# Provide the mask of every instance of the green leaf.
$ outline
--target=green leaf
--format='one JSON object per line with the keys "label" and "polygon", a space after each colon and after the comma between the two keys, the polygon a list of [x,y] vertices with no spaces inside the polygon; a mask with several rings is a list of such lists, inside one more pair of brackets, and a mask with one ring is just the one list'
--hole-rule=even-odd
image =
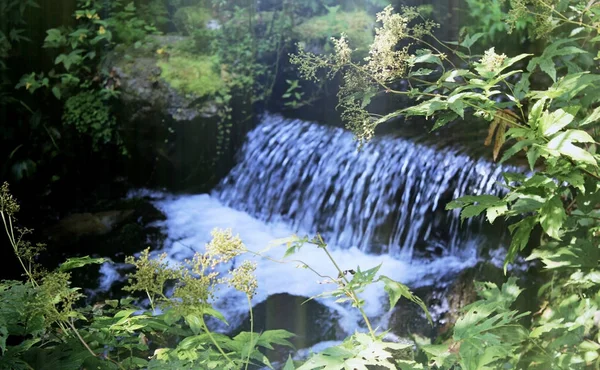
{"label": "green leaf", "polygon": [[523,100],[526,96],[530,89],[530,84],[529,79],[530,73],[523,73],[520,80],[516,83],[513,90],[514,92],[515,98],[519,101]]}
{"label": "green leaf", "polygon": [[547,99],[546,97],[543,97],[537,101],[536,102],[531,109],[528,116],[528,123],[531,128],[537,128],[538,124],[538,122],[541,116],[544,109],[545,103]]}
{"label": "green leaf", "polygon": [[464,119],[464,105],[462,100],[455,100],[448,105],[449,108],[462,118]]}
{"label": "green leaf", "polygon": [[566,218],[566,214],[561,200],[559,195],[556,195],[549,199],[540,210],[540,223],[546,233],[553,238],[560,240],[561,233],[560,230]]}
{"label": "green leaf", "polygon": [[554,57],[584,53],[588,53],[584,50],[573,46],[560,47],[564,44],[573,41],[572,39],[559,39],[561,40],[556,40],[549,44],[549,46],[545,48],[541,56],[533,58],[528,64],[527,69],[529,72],[533,72],[536,66],[539,66],[541,70],[550,76],[554,82],[556,79],[556,72],[555,63],[553,60]]}
{"label": "green leaf", "polygon": [[541,154],[539,149],[537,146],[533,146],[527,151],[526,155],[531,171],[533,171],[536,163],[539,158]]}
{"label": "green leaf", "polygon": [[8,331],[6,327],[4,326],[0,326],[0,349],[2,354],[4,354],[6,351],[6,343],[8,336]]}
{"label": "green leaf", "polygon": [[390,310],[394,308],[396,304],[401,297],[404,297],[420,306],[426,315],[427,318],[431,325],[433,325],[431,316],[427,308],[422,300],[411,292],[407,286],[389,278],[388,276],[381,275],[378,280],[384,282],[384,289],[388,295],[390,306]]}
{"label": "green leaf", "polygon": [[459,45],[469,49],[470,49],[473,44],[485,34],[483,33],[479,32],[481,33],[476,33],[471,36],[472,35],[467,34],[464,40]]}
{"label": "green leaf", "polygon": [[194,334],[196,335],[200,334],[203,330],[204,325],[203,320],[199,317],[193,314],[189,314],[185,316],[185,320]]}
{"label": "green leaf", "polygon": [[506,258],[504,266],[504,272],[506,273],[508,263],[512,262],[519,251],[523,250],[527,245],[529,238],[530,234],[537,222],[537,217],[533,216],[529,216],[524,219],[510,226],[509,229],[512,234],[512,240]]}
{"label": "green leaf", "polygon": [[70,270],[92,264],[102,264],[111,261],[105,258],[92,258],[88,256],[78,257],[70,258],[60,265],[58,269],[62,272]]}
{"label": "green leaf", "polygon": [[470,205],[463,208],[460,215],[461,221],[463,221],[468,218],[475,217],[482,213],[484,211],[490,206],[486,205],[476,204],[478,205]]}
{"label": "green leaf", "polygon": [[599,119],[600,121],[600,107],[598,107],[594,109],[593,112],[580,123],[580,126],[582,126],[597,122]]}
{"label": "green leaf", "polygon": [[574,118],[573,114],[568,113],[561,109],[559,109],[551,113],[544,111],[540,119],[538,129],[544,136],[548,137],[553,135],[572,122]]}
{"label": "green leaf", "polygon": [[502,157],[499,162],[502,163],[504,162],[522,150],[526,147],[532,145],[536,141],[531,139],[528,139],[519,141],[514,145],[505,151]]}
{"label": "green leaf", "polygon": [[492,206],[488,208],[487,207],[486,215],[488,222],[493,223],[497,217],[501,216],[507,213],[508,212],[508,208],[506,204],[502,204],[500,205]]}
{"label": "green leaf", "polygon": [[598,182],[589,178],[585,183],[585,192],[583,192],[577,196],[577,209],[586,214],[589,213],[596,208],[596,207],[600,202],[600,192],[598,186]]}
{"label": "green leaf", "polygon": [[227,325],[229,325],[222,313],[215,309],[211,307],[204,307],[203,310],[203,314],[213,317],[217,319]]}
{"label": "green leaf", "polygon": [[437,119],[434,125],[431,130],[432,131],[444,126],[448,123],[452,121],[453,121],[459,117],[456,113],[452,112],[444,112],[439,114]]}
{"label": "green leaf", "polygon": [[293,361],[290,354],[289,356],[288,354],[288,358],[282,370],[294,370],[296,369]]}
{"label": "green leaf", "polygon": [[594,142],[593,138],[586,132],[581,130],[568,130],[553,137],[551,141],[545,146],[551,151],[555,151],[572,159],[578,161],[596,166],[598,165],[593,155],[586,151],[572,144],[574,142],[581,143],[590,142]]}
{"label": "green leaf", "polygon": [[418,50],[417,50],[415,54],[416,54],[412,61],[413,64],[422,63],[426,63],[437,64],[441,66],[442,66],[442,64],[441,60],[438,55],[432,54],[431,50],[425,49],[420,49]]}
{"label": "green leaf", "polygon": [[52,92],[55,97],[59,100],[61,99],[61,92],[60,87],[56,86],[55,85],[52,89]]}
{"label": "green leaf", "polygon": [[434,70],[425,68],[420,68],[416,71],[411,71],[408,75],[408,77],[421,76],[427,76],[434,72]]}

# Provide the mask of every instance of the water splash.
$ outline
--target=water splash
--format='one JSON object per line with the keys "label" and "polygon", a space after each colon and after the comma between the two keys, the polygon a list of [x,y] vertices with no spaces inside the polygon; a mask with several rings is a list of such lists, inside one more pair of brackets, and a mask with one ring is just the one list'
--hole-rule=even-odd
{"label": "water splash", "polygon": [[374,139],[359,152],[351,133],[341,129],[267,114],[261,124],[249,134],[239,163],[212,193],[226,205],[245,212],[266,222],[283,221],[291,224],[293,228],[323,233],[333,245],[358,248],[363,251],[374,253],[388,253],[401,258],[411,258],[416,250],[437,247],[451,256],[459,252],[469,239],[473,241],[479,222],[461,228],[458,211],[448,212],[443,209],[448,201],[467,194],[499,194],[503,191],[495,184],[500,175],[508,169],[483,159],[472,158],[457,148],[437,148],[402,138],[382,137]]}

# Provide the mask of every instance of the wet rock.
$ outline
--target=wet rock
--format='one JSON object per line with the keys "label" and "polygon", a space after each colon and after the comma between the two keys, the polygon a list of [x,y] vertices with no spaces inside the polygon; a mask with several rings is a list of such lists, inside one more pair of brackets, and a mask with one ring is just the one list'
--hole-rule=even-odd
{"label": "wet rock", "polygon": [[[297,349],[307,348],[324,341],[336,341],[345,338],[346,334],[339,324],[340,317],[338,313],[314,300],[306,302],[307,298],[283,293],[269,296],[266,301],[259,303],[253,308],[254,320],[254,332],[261,332],[267,330],[284,329],[297,335],[290,340]],[[276,348],[276,352],[267,356],[275,361],[284,361],[294,350],[289,348]],[[250,330],[250,323],[248,319],[232,334]]]}
{"label": "wet rock", "polygon": [[110,232],[117,226],[129,218],[135,212],[130,209],[128,210],[114,210],[95,213],[78,213],[70,215],[60,221],[55,225],[48,229],[46,232],[50,240],[57,241],[83,237],[104,235]]}
{"label": "wet rock", "polygon": [[453,283],[449,287],[445,294],[448,306],[442,321],[444,325],[440,330],[441,333],[446,332],[457,320],[460,315],[461,309],[477,300],[477,293],[475,289],[474,281],[486,282],[490,282],[501,286],[506,280],[502,269],[489,262],[481,262],[476,265],[461,272]]}
{"label": "wet rock", "polygon": [[[126,256],[132,255],[146,248],[161,248],[165,238],[161,228],[155,224],[159,221],[164,220],[165,216],[147,199],[137,198],[114,201],[108,201],[90,208],[90,212],[73,214],[67,217],[45,231],[48,236],[48,249],[55,251],[49,256],[44,255],[44,265],[49,267],[56,266],[68,258],[86,256],[109,258],[116,263],[123,262]],[[72,270],[73,281],[77,282],[77,286],[88,289],[94,289],[98,288],[99,265],[91,265],[83,268]],[[115,285],[111,291],[104,292],[102,298],[109,298],[122,296],[119,285]]]}
{"label": "wet rock", "polygon": [[[409,338],[415,335],[434,339],[437,334],[437,317],[433,311],[432,313],[434,324],[430,324],[423,310],[416,304],[405,299],[401,299],[394,308],[387,315],[387,325],[391,334],[399,338]],[[422,299],[429,308],[440,304],[439,289],[433,286],[429,286],[416,289],[412,292]]]}

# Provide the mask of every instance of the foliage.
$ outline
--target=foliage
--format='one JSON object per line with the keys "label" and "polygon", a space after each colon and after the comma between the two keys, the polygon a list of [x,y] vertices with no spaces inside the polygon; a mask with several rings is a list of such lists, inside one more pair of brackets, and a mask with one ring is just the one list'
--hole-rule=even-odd
{"label": "foliage", "polygon": [[103,145],[113,142],[120,143],[120,137],[115,138],[116,128],[116,118],[113,116],[109,106],[105,103],[100,95],[97,91],[89,90],[91,91],[84,91],[67,99],[64,107],[63,122],[76,128],[79,133],[84,134],[91,137],[93,146],[95,150],[99,150]]}
{"label": "foliage", "polygon": [[[119,28],[121,23],[133,21],[127,14],[132,10],[127,7],[113,18],[101,19],[102,8],[96,8],[91,1],[79,1],[79,9],[75,11],[74,16],[78,23],[75,28],[67,27],[54,28],[47,31],[47,35],[44,41],[44,48],[54,51],[56,55],[54,59],[55,68],[47,73],[30,73],[22,77],[16,88],[23,88],[33,95],[39,89],[49,89],[56,99],[64,101],[63,128],[75,128],[76,132],[91,139],[94,150],[99,151],[107,144],[116,144],[125,153],[110,105],[110,99],[118,95],[118,83],[113,76],[99,70],[100,57],[103,49],[113,41],[113,35],[120,34]],[[118,5],[112,3],[111,8]]]}
{"label": "foliage", "polygon": [[510,2],[494,1],[466,0],[468,20],[465,25],[461,30],[462,35],[471,35],[471,37],[481,37],[481,44],[488,45],[503,46],[503,49],[514,50],[515,42],[522,44],[526,42],[529,36],[527,32],[532,29],[534,17],[530,15],[526,15],[518,18],[512,26],[506,23],[508,15],[506,10]]}
{"label": "foliage", "polygon": [[[209,330],[205,320],[206,315],[225,321],[223,316],[211,306],[210,301],[219,283],[228,282],[247,296],[250,309],[256,285],[252,265],[244,263],[228,276],[222,277],[212,269],[246,251],[242,242],[229,231],[215,231],[213,241],[207,245],[207,253],[195,255],[193,259],[176,268],[169,267],[161,259],[151,260],[147,250],[138,258],[126,259],[137,268],[130,277],[128,291],[145,293],[150,300],[152,312],[140,310],[130,298],[100,302],[91,307],[82,307],[76,303],[83,297],[79,288],[71,287],[69,270],[107,261],[103,259],[84,257],[69,259],[53,272],[45,271],[35,262],[44,245],[32,246],[25,238],[31,230],[14,228],[14,217],[20,208],[5,183],[0,190],[0,215],[11,245],[27,277],[26,281],[0,281],[0,367],[15,369],[78,369],[82,368],[121,369],[209,368],[230,369],[248,368],[249,364],[271,365],[258,348],[272,349],[274,345],[291,346],[287,339],[293,335],[283,330],[272,330],[261,333],[243,332],[232,338]],[[174,288],[172,296],[166,296],[167,283]],[[155,313],[159,307],[162,313]]]}
{"label": "foliage", "polygon": [[375,19],[364,10],[360,10],[349,12],[339,10],[340,6],[334,6],[328,7],[328,13],[324,15],[309,18],[294,28],[294,30],[298,35],[299,40],[308,44],[316,42],[324,43],[330,47],[327,42],[332,37],[339,37],[343,32],[347,36],[350,46],[356,49],[366,51],[373,40],[372,30]]}
{"label": "foliage", "polygon": [[[272,367],[270,361],[259,349],[272,349],[276,346],[292,346],[288,340],[294,335],[284,330],[271,330],[260,333],[253,333],[252,299],[258,286],[254,273],[257,264],[247,260],[223,276],[219,271],[244,254],[261,255],[247,250],[241,239],[229,230],[214,230],[211,242],[207,244],[204,253],[197,252],[193,258],[176,267],[166,263],[164,254],[153,259],[147,249],[137,257],[127,257],[126,262],[134,265],[134,272],[130,275],[126,291],[143,294],[148,298],[151,310],[147,311],[133,304],[133,298],[97,302],[91,307],[82,307],[77,303],[83,296],[78,288],[71,287],[70,270],[92,264],[105,263],[106,259],[85,257],[69,259],[52,272],[45,271],[35,262],[44,245],[33,246],[25,238],[32,231],[15,229],[14,218],[20,207],[9,192],[8,185],[4,184],[0,190],[0,213],[6,233],[26,276],[26,281],[0,281],[0,364],[3,368],[70,369],[90,368],[109,369],[168,369],[172,368],[247,369],[251,365]],[[306,361],[299,369],[343,369],[350,367],[382,366],[393,370],[399,362],[411,363],[412,344],[401,344],[384,341],[383,334],[376,333],[364,311],[360,293],[370,284],[382,282],[390,296],[390,309],[402,296],[424,307],[423,302],[411,294],[407,287],[384,276],[376,276],[380,266],[364,271],[342,271],[331,256],[323,239],[319,236],[312,239],[294,237],[287,240],[287,256],[309,243],[322,250],[339,272],[338,278],[328,277],[338,288],[322,295],[335,297],[340,302],[348,301],[361,312],[369,333],[355,333],[338,346],[330,348]],[[211,305],[220,284],[227,284],[246,296],[250,314],[251,330],[232,337],[210,331],[206,320],[206,315],[227,323],[222,314]],[[294,361],[289,360],[284,368],[295,369]],[[299,261],[306,268],[313,269]],[[281,263],[292,261],[273,261]]]}
{"label": "foliage", "polygon": [[6,70],[7,66],[5,61],[13,52],[15,47],[22,41],[29,41],[28,37],[24,35],[26,30],[25,27],[25,12],[32,7],[40,7],[34,0],[4,0],[0,2],[0,12],[2,21],[0,25],[0,70]]}
{"label": "foliage", "polygon": [[208,23],[211,19],[211,15],[208,9],[198,6],[180,7],[175,13],[173,17],[173,21],[179,32],[183,34],[192,35],[197,30],[206,28]]}
{"label": "foliage", "polygon": [[[453,342],[423,349],[433,361],[433,368],[449,369],[456,365],[463,369],[506,368],[547,369],[582,369],[598,364],[599,348],[597,323],[598,301],[598,200],[597,194],[600,177],[597,150],[597,124],[600,118],[598,59],[600,8],[595,1],[514,0],[506,17],[511,28],[524,19],[533,19],[532,36],[545,38],[545,46],[538,55],[522,54],[511,57],[497,53],[493,47],[481,55],[471,55],[471,48],[480,36],[468,36],[459,43],[445,44],[436,39],[427,23],[416,19],[412,8],[395,15],[389,7],[377,17],[381,23],[370,51],[370,57],[361,65],[351,63],[351,51],[344,37],[335,40],[335,56],[319,56],[303,51],[293,58],[306,78],[318,78],[323,68],[330,77],[340,72],[344,81],[339,95],[342,114],[362,144],[372,138],[376,125],[396,117],[421,116],[435,119],[433,130],[470,114],[490,122],[487,145],[493,144],[494,158],[506,147],[499,161],[506,161],[518,154],[527,159],[531,173],[504,173],[507,195],[501,198],[488,195],[465,196],[448,204],[447,209],[461,208],[462,219],[485,214],[490,223],[501,217],[508,222],[513,239],[508,249],[505,267],[528,248],[535,248],[526,258],[541,261],[551,279],[539,292],[542,304],[530,327],[524,329],[516,324],[521,314],[509,310],[507,304],[520,292],[512,280],[500,291],[491,286],[483,285],[483,299],[470,307],[454,329]],[[413,104],[382,117],[368,112],[369,100],[381,92],[415,99]],[[530,239],[536,229],[542,232],[539,242]],[[408,81],[406,89],[396,88],[401,80]],[[397,48],[401,42],[410,43],[407,47]]]}

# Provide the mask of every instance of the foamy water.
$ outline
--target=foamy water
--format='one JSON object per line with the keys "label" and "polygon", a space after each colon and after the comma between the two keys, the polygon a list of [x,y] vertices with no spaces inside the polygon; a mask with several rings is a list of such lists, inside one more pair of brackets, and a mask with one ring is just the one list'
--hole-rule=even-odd
{"label": "foamy water", "polygon": [[[154,204],[165,214],[166,220],[159,223],[167,235],[164,249],[154,251],[154,255],[165,252],[169,262],[175,264],[189,258],[197,251],[202,252],[211,238],[211,231],[215,228],[230,228],[239,235],[249,250],[259,252],[272,245],[274,240],[288,237],[294,234],[302,236],[303,232],[283,223],[267,223],[256,219],[244,212],[235,210],[226,206],[209,194],[175,196],[161,193],[145,193],[155,198]],[[307,269],[296,267],[300,264],[291,260],[301,260],[322,275],[337,276],[337,271],[322,250],[307,243],[300,251],[287,259],[288,263],[278,263],[250,255],[241,257],[256,261],[258,265],[256,272],[259,287],[252,303],[257,304],[274,294],[283,293],[307,297],[311,297],[335,288],[332,284],[322,284],[323,279]],[[356,269],[359,265],[363,271],[382,264],[378,273],[412,286],[428,285],[445,276],[450,276],[465,268],[472,266],[477,262],[475,254],[440,257],[432,261],[407,260],[395,259],[387,255],[370,255],[354,246],[330,246],[331,253],[341,269]],[[224,285],[219,292],[215,304],[233,326],[244,318],[248,310],[246,298]],[[377,326],[378,320],[388,309],[387,299],[381,283],[369,287],[361,296],[366,302],[365,311]],[[341,326],[350,334],[360,327],[360,315],[353,308],[335,303],[333,299],[319,298],[319,302],[336,311],[341,317]],[[108,289],[115,280],[122,278],[120,270],[123,266],[104,264],[101,271],[100,289]],[[269,250],[265,255],[273,259],[282,260],[286,247],[280,246]],[[478,248],[469,246],[464,251],[474,251]]]}

